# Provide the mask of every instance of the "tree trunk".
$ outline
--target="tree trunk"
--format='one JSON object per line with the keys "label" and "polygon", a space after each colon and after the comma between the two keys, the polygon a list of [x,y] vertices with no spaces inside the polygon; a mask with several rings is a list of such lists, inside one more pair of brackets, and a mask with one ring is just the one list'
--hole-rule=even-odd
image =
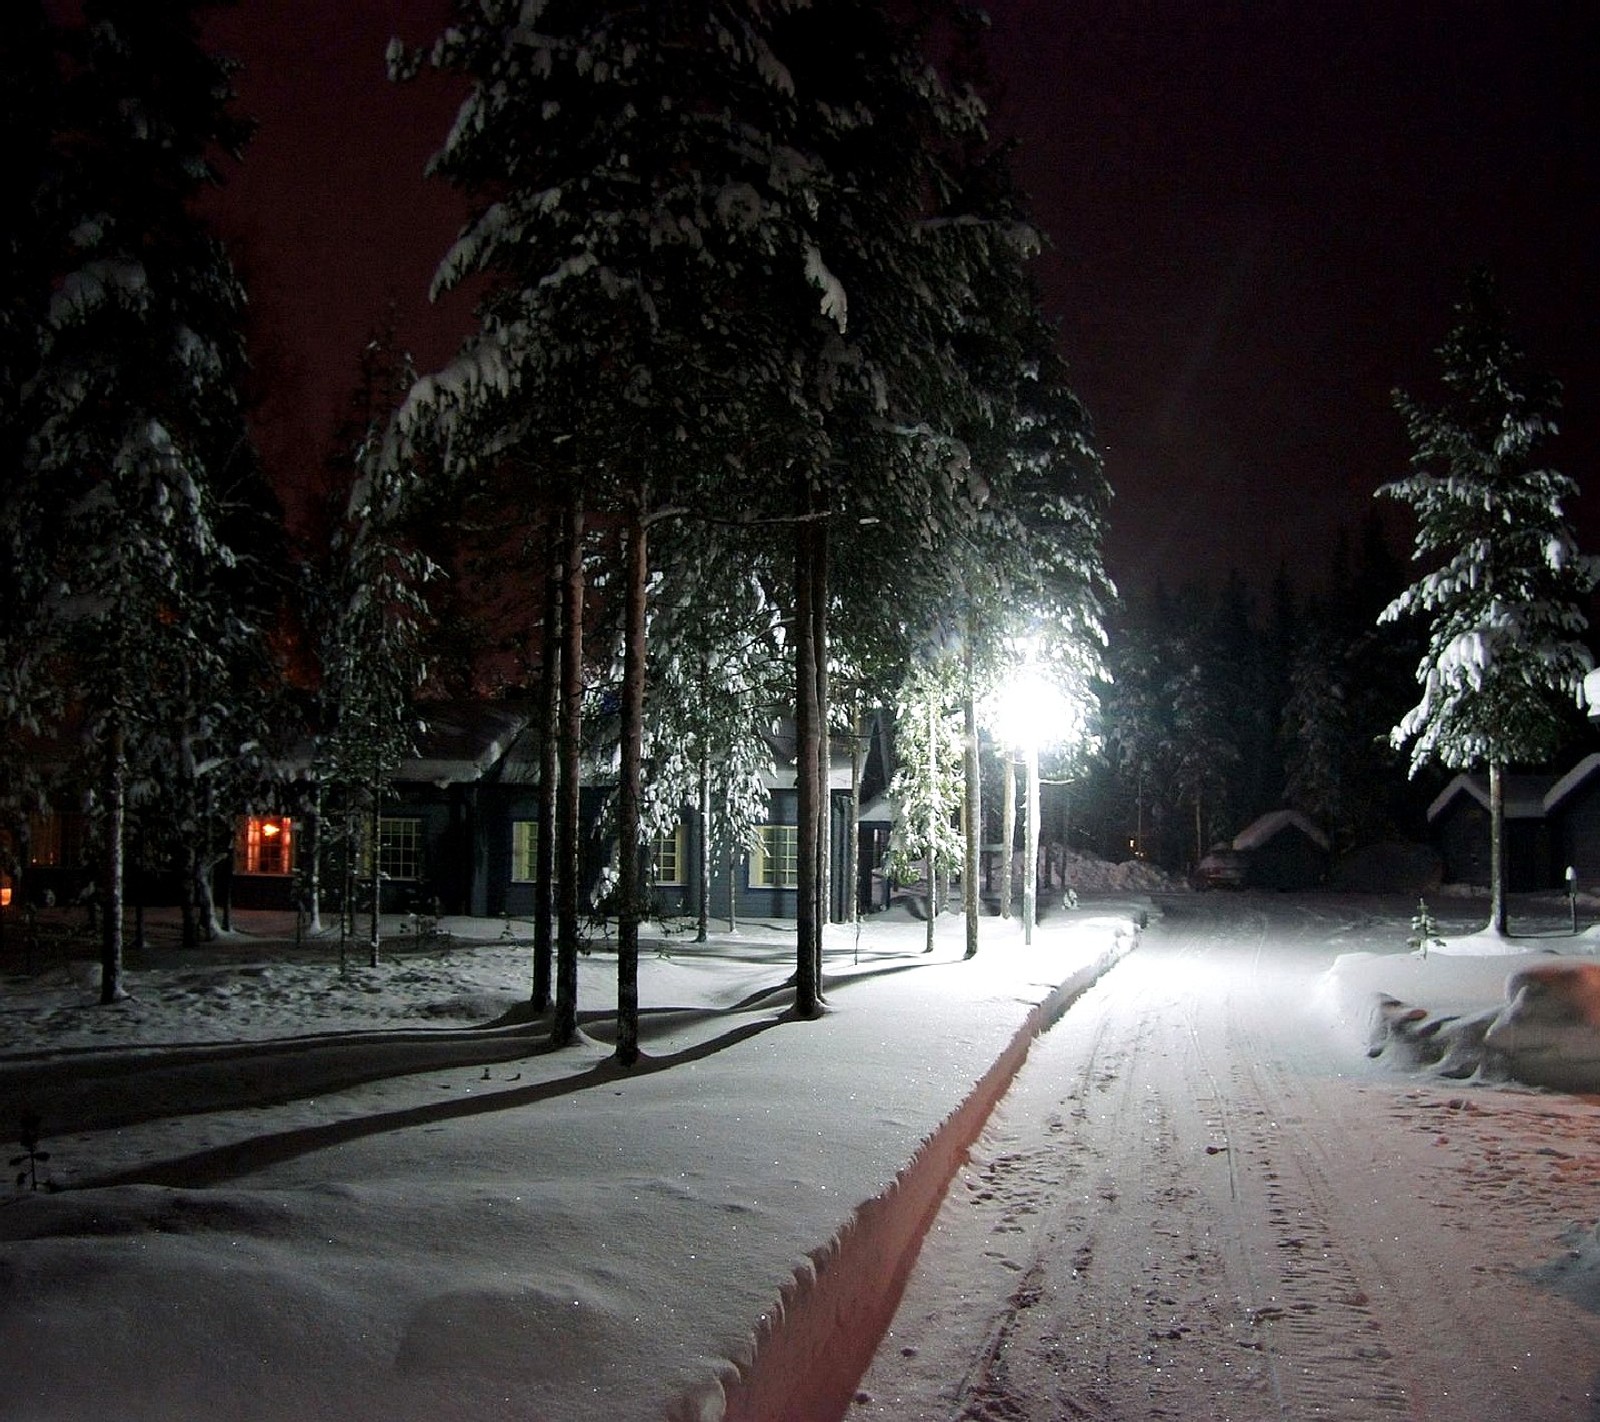
{"label": "tree trunk", "polygon": [[577,968],[579,948],[579,871],[581,712],[584,585],[583,554],[584,514],[575,500],[567,509],[564,559],[563,646],[561,661],[562,700],[560,722],[560,784],[557,814],[558,864],[558,923],[556,1003],[551,1039],[556,1046],[570,1045],[577,1036]]}
{"label": "tree trunk", "polygon": [[381,943],[381,899],[382,879],[381,856],[381,778],[375,775],[369,787],[370,800],[369,815],[370,875],[369,880],[370,897],[368,943],[369,967],[376,968],[380,965]]}
{"label": "tree trunk", "polygon": [[852,695],[850,744],[851,750],[851,782],[846,850],[843,861],[845,878],[844,895],[844,922],[856,923],[860,915],[860,802],[863,765],[859,695],[858,691]]}
{"label": "tree trunk", "polygon": [[101,954],[101,1003],[107,1005],[123,1001],[127,996],[123,973],[123,938],[125,783],[125,733],[119,721],[111,730],[107,769],[105,825],[104,895]]}
{"label": "tree trunk", "polygon": [[321,873],[323,826],[323,786],[320,777],[314,783],[309,826],[309,863],[307,883],[308,911],[308,931],[317,936],[322,932],[321,909]]}
{"label": "tree trunk", "polygon": [[621,714],[619,809],[619,859],[617,1047],[616,1058],[625,1068],[636,1064],[639,1054],[638,952],[641,904],[640,881],[640,804],[644,699],[646,668],[646,623],[648,564],[647,532],[636,506],[631,508],[627,530],[623,688]]}
{"label": "tree trunk", "polygon": [[712,772],[708,740],[702,737],[699,751],[697,771],[698,779],[697,789],[699,836],[696,870],[698,887],[696,941],[702,943],[709,939],[709,902],[711,893],[712,835]]}
{"label": "tree trunk", "polygon": [[979,943],[980,892],[979,884],[982,817],[977,712],[973,685],[971,639],[969,634],[966,656],[967,683],[964,707],[965,757],[965,860],[963,869],[966,924],[966,944],[964,956],[969,959],[977,955]]}
{"label": "tree trunk", "polygon": [[564,573],[562,530],[552,527],[548,541],[543,613],[541,665],[541,702],[539,780],[533,920],[533,975],[530,1002],[535,1013],[549,1011],[552,1002],[553,914],[554,909],[559,767],[558,735],[562,700],[562,596]]}
{"label": "tree trunk", "polygon": [[1000,884],[1000,905],[1002,918],[1009,919],[1012,915],[1013,872],[1016,814],[1016,768],[1009,749],[1003,749],[1001,753],[1003,768],[1003,805],[1002,809],[1003,829],[1001,839],[1002,858]]}
{"label": "tree trunk", "polygon": [[928,783],[929,803],[926,844],[925,875],[928,893],[924,953],[930,953],[934,950],[935,921],[940,909],[940,899],[935,848],[938,828],[938,805],[939,795],[937,790],[939,771],[938,751],[939,707],[936,700],[930,696],[928,715]]}
{"label": "tree trunk", "polygon": [[1026,750],[1026,806],[1026,847],[1024,865],[1024,944],[1031,944],[1034,927],[1037,921],[1038,866],[1040,825],[1040,784],[1038,747],[1031,743]]}
{"label": "tree trunk", "polygon": [[1488,927],[1489,932],[1502,937],[1508,933],[1507,894],[1508,865],[1504,845],[1504,799],[1503,768],[1500,764],[1492,762],[1489,768],[1490,812],[1490,913]]}
{"label": "tree trunk", "polygon": [[194,859],[194,898],[197,930],[201,942],[215,943],[224,929],[219,919],[214,884],[216,870],[221,861],[212,857],[208,842]]}
{"label": "tree trunk", "polygon": [[796,740],[797,852],[796,937],[797,941],[796,1012],[802,1019],[816,1016],[819,1001],[817,897],[817,776],[818,770],[817,681],[813,588],[815,573],[812,523],[803,520],[796,524],[795,543]]}
{"label": "tree trunk", "polygon": [[812,618],[817,687],[817,734],[819,745],[817,772],[817,894],[816,977],[820,995],[823,982],[821,957],[823,926],[832,921],[831,709],[828,658],[828,616],[829,538],[827,521],[823,520],[813,525],[815,572],[812,584]]}

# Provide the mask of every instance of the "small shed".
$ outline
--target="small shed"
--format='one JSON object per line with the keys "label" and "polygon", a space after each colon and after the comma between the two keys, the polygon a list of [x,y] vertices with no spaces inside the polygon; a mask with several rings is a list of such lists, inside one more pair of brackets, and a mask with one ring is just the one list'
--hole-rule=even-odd
{"label": "small shed", "polygon": [[[1506,774],[1503,778],[1504,806],[1504,845],[1507,858],[1507,886],[1513,892],[1536,892],[1560,887],[1561,882],[1545,800],[1557,783],[1557,777],[1545,774]],[[1486,887],[1489,881],[1490,839],[1488,777],[1461,772],[1448,783],[1428,808],[1427,821],[1444,863],[1444,882]]]}
{"label": "small shed", "polygon": [[1574,867],[1580,885],[1591,888],[1600,883],[1600,753],[1591,753],[1581,760],[1549,790],[1545,798],[1547,819],[1556,861],[1554,868],[1562,877],[1567,866]]}
{"label": "small shed", "polygon": [[1233,849],[1247,856],[1246,883],[1249,887],[1286,891],[1298,891],[1312,888],[1326,880],[1330,862],[1330,846],[1325,834],[1298,810],[1280,809],[1261,816],[1237,835],[1232,842]]}

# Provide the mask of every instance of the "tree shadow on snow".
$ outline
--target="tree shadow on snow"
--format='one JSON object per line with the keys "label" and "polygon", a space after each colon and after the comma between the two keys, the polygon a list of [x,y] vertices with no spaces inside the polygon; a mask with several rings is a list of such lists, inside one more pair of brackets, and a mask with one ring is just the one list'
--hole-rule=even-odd
{"label": "tree shadow on snow", "polygon": [[739,1025],[718,1036],[660,1056],[642,1055],[635,1067],[625,1068],[609,1057],[573,1075],[514,1089],[452,1098],[423,1105],[261,1135],[179,1157],[84,1179],[68,1188],[77,1190],[139,1184],[185,1188],[214,1187],[267,1168],[349,1143],[392,1132],[439,1125],[492,1113],[519,1109],[620,1082],[631,1081],[703,1060],[785,1023],[791,1013]]}

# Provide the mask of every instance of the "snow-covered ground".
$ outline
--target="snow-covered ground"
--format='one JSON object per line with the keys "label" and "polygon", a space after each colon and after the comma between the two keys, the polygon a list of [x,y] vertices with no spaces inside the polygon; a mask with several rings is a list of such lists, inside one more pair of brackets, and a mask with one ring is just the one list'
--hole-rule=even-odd
{"label": "snow-covered ground", "polygon": [[[1412,958],[1405,950],[1408,905],[1322,896],[1199,894],[1164,898],[1139,948],[1082,997],[1033,1050],[948,1192],[885,1340],[857,1391],[850,1422],[963,1422],[1224,1418],[1239,1421],[1505,1418],[1557,1422],[1600,1415],[1600,1098],[1450,1077],[1388,1050],[1369,1058],[1370,991],[1435,993],[1474,1013],[1497,994],[1518,956]],[[1444,936],[1461,942],[1482,919],[1482,905],[1450,905]],[[1549,925],[1527,947],[1587,947]]]}
{"label": "snow-covered ground", "polygon": [[[942,1189],[1038,1031],[1136,939],[1142,900],[1086,896],[1079,911],[1048,913],[1028,948],[1015,924],[986,918],[979,957],[963,962],[960,919],[941,920],[934,954],[922,954],[924,924],[885,915],[827,936],[828,1013],[816,1023],[790,1020],[792,948],[784,925],[749,925],[706,946],[666,933],[641,963],[645,1062],[626,1075],[607,1061],[614,960],[601,942],[580,967],[584,1040],[560,1054],[545,1051],[543,1024],[525,1022],[529,952],[497,923],[448,920],[443,939],[393,941],[384,967],[339,969],[326,942],[295,948],[267,921],[202,954],[159,948],[133,960],[130,1002],[99,1008],[91,962],[37,963],[0,981],[0,1119],[11,1142],[26,1111],[41,1117],[41,1188],[0,1194],[0,1418],[563,1418],[838,1417],[868,1359]],[[1373,1034],[1378,993],[1423,1013],[1408,1024],[1489,1011],[1523,958],[1409,953],[1403,907],[1327,900],[1319,910],[1326,961],[1314,1002],[1334,1053],[1364,1074],[1439,1070],[1438,1062]],[[1560,1285],[1599,1310],[1600,1247],[1575,1235]],[[1584,1061],[1594,1033],[1569,1017],[1539,1047]],[[1444,937],[1465,938],[1471,905],[1443,904]],[[1390,1119],[1376,1112],[1350,1149],[1380,1148]],[[1516,946],[1592,951],[1590,940],[1550,936]],[[14,937],[2,963],[21,966]]]}
{"label": "snow-covered ground", "polygon": [[93,964],[75,961],[0,984],[0,1114],[13,1141],[24,1111],[41,1117],[42,1188],[0,1194],[0,1417],[157,1419],[771,1417],[773,1396],[842,1409],[879,1333],[938,1194],[1038,1028],[1136,937],[1133,902],[1047,917],[1027,948],[1015,923],[986,920],[980,955],[964,962],[961,920],[941,919],[934,954],[923,954],[924,924],[882,916],[861,931],[830,929],[825,963],[829,1009],[818,1022],[791,1020],[792,929],[758,923],[700,946],[678,932],[641,961],[644,1062],[623,1075],[607,1059],[616,962],[600,942],[579,967],[585,1039],[565,1052],[544,1051],[545,1025],[524,1023],[529,949],[497,940],[498,924],[448,921],[449,939],[393,944],[387,966],[340,973],[328,950],[283,949],[247,935],[194,956],[160,949],[132,967],[130,1002],[97,1007]]}

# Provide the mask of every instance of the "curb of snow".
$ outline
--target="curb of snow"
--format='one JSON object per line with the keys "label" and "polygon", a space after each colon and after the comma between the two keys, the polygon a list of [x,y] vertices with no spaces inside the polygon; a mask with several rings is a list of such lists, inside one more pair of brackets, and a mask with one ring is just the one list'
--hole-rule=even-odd
{"label": "curb of snow", "polygon": [[752,1360],[712,1395],[701,1393],[682,1399],[672,1414],[673,1422],[807,1422],[842,1417],[892,1318],[925,1236],[963,1159],[1026,1059],[1034,1039],[1054,1025],[1076,999],[1139,943],[1140,930],[1131,920],[1114,930],[1101,952],[1059,984],[1029,1012],[992,1065],[883,1192],[859,1205],[835,1238],[813,1252],[758,1324]]}

